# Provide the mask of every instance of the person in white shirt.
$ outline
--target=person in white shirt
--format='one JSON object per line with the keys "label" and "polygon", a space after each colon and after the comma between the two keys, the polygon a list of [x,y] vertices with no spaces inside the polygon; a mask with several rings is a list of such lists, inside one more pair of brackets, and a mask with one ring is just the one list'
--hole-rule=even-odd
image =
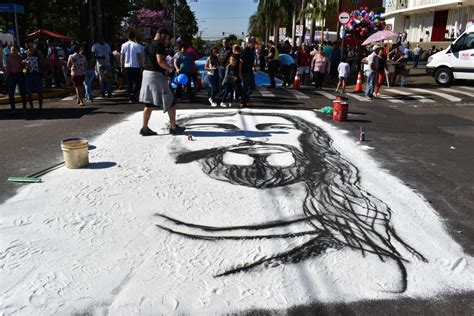
{"label": "person in white shirt", "polygon": [[107,96],[110,97],[112,96],[112,86],[110,80],[107,79],[112,73],[110,60],[111,50],[110,46],[104,42],[103,38],[99,38],[99,41],[93,45],[91,50],[95,57],[97,65],[99,76],[100,85],[100,89],[102,97],[105,97],[105,93],[107,93]]}
{"label": "person in white shirt", "polygon": [[346,82],[349,76],[350,72],[350,67],[348,63],[347,64],[347,59],[344,55],[344,57],[342,57],[341,62],[338,67],[338,73],[339,81],[335,92],[338,93],[339,89],[342,85],[342,87],[343,94],[345,94]]}
{"label": "person in white shirt", "polygon": [[413,68],[417,68],[421,55],[423,52],[422,48],[421,48],[420,44],[417,44],[415,48],[414,48],[412,53],[413,55]]}
{"label": "person in white shirt", "polygon": [[132,30],[128,35],[128,41],[121,46],[121,55],[120,60],[122,71],[126,77],[128,85],[128,89],[129,103],[137,102],[140,89],[141,79],[141,69],[143,66],[143,61],[144,59],[142,46],[136,42],[136,38],[135,34]]}
{"label": "person in white shirt", "polygon": [[382,48],[378,45],[373,46],[373,52],[367,57],[368,67],[366,71],[367,81],[367,86],[366,95],[369,99],[373,99],[374,97],[374,90],[377,82],[376,79],[377,72],[378,66],[378,59],[377,55],[379,51]]}

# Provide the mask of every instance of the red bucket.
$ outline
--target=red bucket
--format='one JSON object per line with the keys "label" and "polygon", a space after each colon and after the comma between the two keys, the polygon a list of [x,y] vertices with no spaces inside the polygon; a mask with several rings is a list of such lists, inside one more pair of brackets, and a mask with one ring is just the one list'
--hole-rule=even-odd
{"label": "red bucket", "polygon": [[336,121],[347,121],[348,109],[349,106],[347,102],[339,101],[340,100],[337,100],[333,101],[333,120]]}
{"label": "red bucket", "polygon": [[348,100],[348,98],[344,96],[336,96],[336,101],[340,101],[347,102]]}

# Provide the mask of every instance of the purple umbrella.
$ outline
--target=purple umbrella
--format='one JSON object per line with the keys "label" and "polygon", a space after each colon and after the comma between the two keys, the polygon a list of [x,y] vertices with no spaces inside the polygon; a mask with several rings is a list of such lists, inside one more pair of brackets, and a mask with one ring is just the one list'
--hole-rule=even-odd
{"label": "purple umbrella", "polygon": [[363,45],[367,45],[372,43],[390,39],[396,38],[400,35],[399,34],[392,31],[387,30],[383,30],[375,33],[368,37],[362,44]]}

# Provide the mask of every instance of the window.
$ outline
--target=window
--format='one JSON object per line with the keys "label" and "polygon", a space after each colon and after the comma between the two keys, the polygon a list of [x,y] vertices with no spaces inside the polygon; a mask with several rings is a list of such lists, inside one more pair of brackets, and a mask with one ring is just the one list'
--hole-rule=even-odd
{"label": "window", "polygon": [[457,40],[454,46],[453,44],[453,51],[459,51],[469,49],[474,49],[474,33],[469,33],[471,34],[465,34],[461,37],[460,37],[458,41]]}

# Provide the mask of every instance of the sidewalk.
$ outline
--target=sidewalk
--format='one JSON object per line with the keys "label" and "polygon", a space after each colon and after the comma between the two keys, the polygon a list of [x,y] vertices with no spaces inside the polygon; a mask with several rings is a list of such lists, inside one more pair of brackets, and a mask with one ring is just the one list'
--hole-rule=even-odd
{"label": "sidewalk", "polygon": [[[65,97],[69,95],[75,91],[72,87],[64,87],[66,88],[56,89],[48,89],[44,91],[43,98],[44,100],[48,99]],[[2,94],[0,94],[0,105],[9,105],[9,99],[8,95]],[[15,96],[16,104],[21,103],[21,97],[18,93]],[[33,95],[33,100],[37,100],[37,95],[35,92]]]}

